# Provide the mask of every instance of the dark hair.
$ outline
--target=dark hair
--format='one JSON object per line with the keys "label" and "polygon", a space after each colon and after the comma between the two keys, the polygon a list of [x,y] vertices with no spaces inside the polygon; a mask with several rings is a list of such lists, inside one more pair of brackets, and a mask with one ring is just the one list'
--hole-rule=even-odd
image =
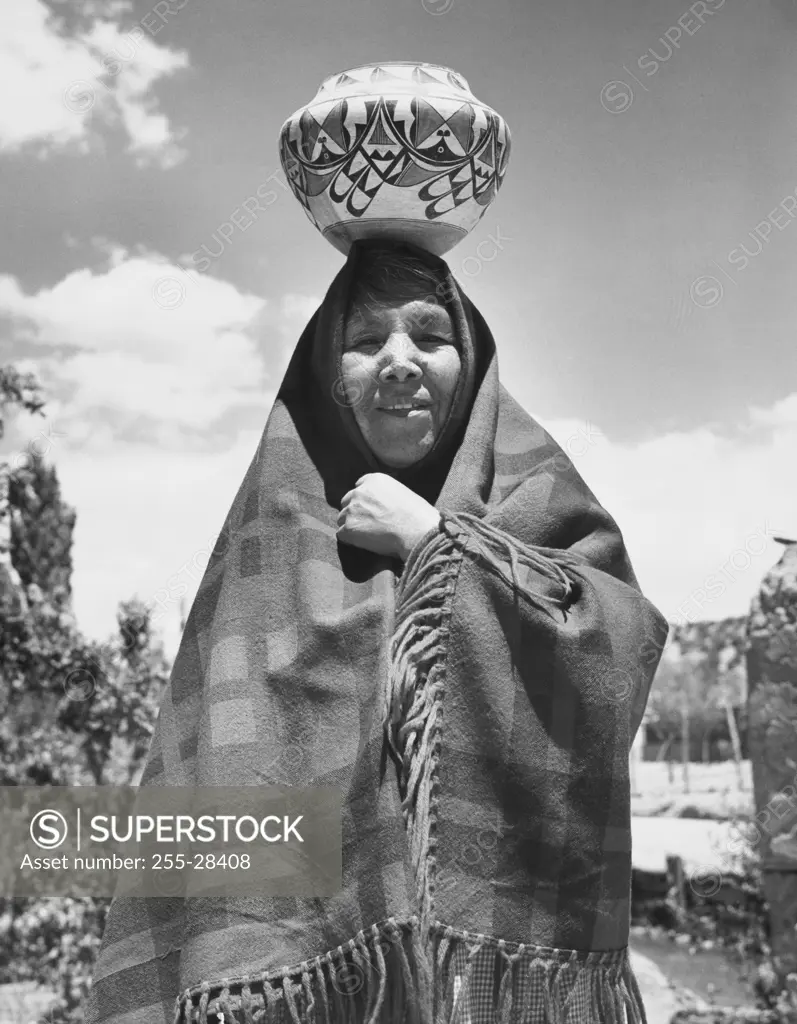
{"label": "dark hair", "polygon": [[416,295],[419,290],[427,292],[425,297],[428,301],[444,303],[447,285],[433,265],[425,260],[417,253],[398,243],[380,242],[370,242],[365,245],[363,257],[359,265],[358,278],[350,296],[350,306],[355,300],[378,303],[382,300],[411,293]]}

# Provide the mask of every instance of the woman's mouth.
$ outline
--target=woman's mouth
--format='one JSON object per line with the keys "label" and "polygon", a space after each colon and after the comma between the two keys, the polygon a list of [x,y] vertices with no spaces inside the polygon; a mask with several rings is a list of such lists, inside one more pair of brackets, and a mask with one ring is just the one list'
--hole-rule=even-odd
{"label": "woman's mouth", "polygon": [[414,417],[423,412],[429,412],[430,402],[426,399],[422,399],[415,396],[411,396],[401,397],[397,396],[393,399],[384,399],[383,404],[377,407],[379,411],[391,416],[403,418]]}
{"label": "woman's mouth", "polygon": [[391,416],[405,418],[417,416],[421,413],[429,411],[429,405],[406,402],[407,403],[398,403],[387,406],[380,407],[379,411]]}

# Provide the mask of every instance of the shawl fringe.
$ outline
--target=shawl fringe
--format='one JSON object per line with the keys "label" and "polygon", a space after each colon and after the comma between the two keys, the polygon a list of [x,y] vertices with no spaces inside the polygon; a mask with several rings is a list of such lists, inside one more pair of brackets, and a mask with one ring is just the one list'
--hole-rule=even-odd
{"label": "shawl fringe", "polygon": [[176,1002],[174,1024],[416,1024],[424,1020],[443,1024],[646,1024],[644,1006],[626,949],[603,952],[572,951],[498,941],[488,936],[458,931],[435,921],[429,938],[433,968],[430,1002],[423,1004],[420,967],[415,958],[420,932],[419,918],[400,923],[394,918],[359,933],[346,944],[294,967],[207,983],[188,989]]}
{"label": "shawl fringe", "polygon": [[[437,804],[435,785],[440,752],[449,618],[462,552],[449,533],[439,529],[419,542],[408,559],[396,593],[397,619],[392,641],[387,698],[383,718],[387,743],[399,767],[399,790],[416,886],[421,932],[425,936],[432,918],[433,879],[436,863],[434,826]],[[431,982],[431,963],[424,957],[424,980]]]}
{"label": "shawl fringe", "polygon": [[[455,515],[451,514],[443,522],[443,528],[456,538],[463,531],[474,544],[483,560],[512,588],[516,596],[520,595],[536,604],[544,610],[551,610],[545,606],[550,605],[565,612],[576,597],[576,587],[560,564],[542,555],[532,547],[527,546],[496,526],[468,513],[460,513]],[[561,586],[562,592],[558,595],[550,595],[521,585],[519,574],[520,565]],[[507,574],[502,563],[504,558],[509,564],[511,576]]]}

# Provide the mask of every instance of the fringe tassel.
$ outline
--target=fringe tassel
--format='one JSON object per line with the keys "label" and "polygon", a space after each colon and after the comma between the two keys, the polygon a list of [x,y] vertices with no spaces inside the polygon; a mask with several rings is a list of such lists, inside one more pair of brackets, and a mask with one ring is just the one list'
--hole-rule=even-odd
{"label": "fringe tassel", "polygon": [[614,1003],[614,1007],[617,1024],[625,1024],[625,1006],[630,999],[630,995],[627,985],[623,979],[618,978],[616,986],[613,987]]}
{"label": "fringe tassel", "polygon": [[326,980],[323,971],[321,960],[320,958],[316,958],[315,976],[320,995],[324,1013],[324,1024],[332,1024],[330,1014],[330,1008]]}
{"label": "fringe tassel", "polygon": [[[374,951],[377,957],[377,967],[372,963],[365,935],[361,930],[355,938],[355,945],[351,952],[362,974],[361,975],[366,984],[366,1001],[365,1014],[366,1024],[375,1024],[384,996],[385,970],[384,956],[379,939],[379,928],[373,934],[375,940],[374,945]],[[378,977],[379,981],[378,987],[373,983]],[[381,961],[381,971],[378,965]]]}
{"label": "fringe tassel", "polygon": [[453,988],[453,976],[449,977],[449,973],[446,969],[446,959],[454,929],[447,927],[437,946],[434,992],[433,1016],[435,1024],[443,1024],[448,984],[449,982]]}
{"label": "fringe tassel", "polygon": [[623,973],[623,981],[629,996],[628,1006],[631,1012],[627,1020],[627,1024],[647,1024],[647,1019],[642,994],[637,979],[629,962],[627,962],[627,969]]}
{"label": "fringe tassel", "polygon": [[400,925],[393,919],[360,932],[346,944],[292,969],[197,986],[181,995],[179,1024],[209,1024],[224,1017],[224,1024],[476,1024],[485,1020],[499,1024],[647,1024],[643,1000],[626,950],[586,953],[497,941],[483,935],[457,931],[436,922],[424,942],[418,917]]}
{"label": "fringe tassel", "polygon": [[[459,526],[475,542],[480,554],[513,589],[516,594],[522,594],[533,601],[551,604],[564,612],[574,600],[574,590],[572,582],[560,564],[542,555],[532,547],[525,545],[501,529],[477,517],[467,513],[451,514],[447,513],[447,517]],[[562,595],[555,597],[521,586],[519,579],[519,568],[520,564],[561,585]],[[511,577],[507,575],[499,559],[500,555],[505,557],[510,565]]]}
{"label": "fringe tassel", "polygon": [[415,983],[413,979],[409,960],[406,951],[404,947],[403,934],[394,918],[391,918],[388,923],[388,933],[392,940],[392,948],[396,950],[398,954],[401,972],[406,991],[415,994]]}
{"label": "fringe tassel", "polygon": [[518,1018],[522,1021],[531,1020],[531,1012],[533,991],[532,984],[532,980],[533,976],[531,970],[529,972],[529,983],[521,988],[525,990],[525,998]]}
{"label": "fringe tassel", "polygon": [[225,1024],[234,1024],[235,1020],[232,1009],[230,1005],[230,991],[228,979],[222,979],[222,991],[217,1000],[217,1014],[224,1013],[224,1020]]}
{"label": "fringe tassel", "polygon": [[482,950],[483,946],[481,942],[477,942],[472,947],[468,955],[464,974],[461,979],[461,983],[456,995],[449,1020],[449,1024],[455,1024],[460,1012],[462,1006],[465,1005],[465,996],[469,991],[470,984],[473,971],[473,965],[477,954]]}
{"label": "fringe tassel", "polygon": [[282,979],[282,990],[284,995],[285,1003],[289,1011],[293,1024],[303,1024],[296,1006],[293,987],[289,976],[286,972]]}
{"label": "fringe tassel", "polygon": [[244,984],[242,988],[241,997],[241,1004],[244,1016],[244,1024],[254,1024],[254,1018],[252,1010],[252,1004],[251,989],[248,984]]}
{"label": "fringe tassel", "polygon": [[302,984],[306,999],[305,1009],[303,1017],[306,1015],[306,1019],[310,1022],[315,1022],[315,999],[312,992],[310,974],[308,970],[302,972]]}
{"label": "fringe tassel", "polygon": [[593,1008],[596,1015],[597,1019],[605,1021],[605,1009],[603,1003],[602,989],[601,980],[596,972],[592,974],[590,981],[590,1004]]}
{"label": "fringe tassel", "polygon": [[265,997],[265,1012],[264,1019],[269,1022],[276,1022],[278,1018],[278,995],[276,990],[270,983],[265,973],[261,980]]}
{"label": "fringe tassel", "polygon": [[[345,1009],[343,1003],[343,998],[339,988],[335,981],[339,975],[339,971],[335,967],[333,959],[330,964],[330,971],[331,977],[330,982],[334,994],[335,1010],[335,1019],[338,1021],[345,1021]],[[338,947],[337,951],[342,963],[344,970],[346,966],[341,947]]]}
{"label": "fringe tassel", "polygon": [[208,1024],[207,1017],[207,1009],[209,1001],[209,983],[203,983],[199,1004],[198,1020],[199,1024]]}
{"label": "fringe tassel", "polygon": [[396,596],[397,622],[391,646],[390,669],[382,719],[388,745],[399,766],[399,788],[415,881],[421,934],[425,943],[432,914],[430,838],[437,761],[439,757],[440,721],[450,604],[463,552],[442,529],[406,563]]}
{"label": "fringe tassel", "polygon": [[388,972],[382,947],[379,937],[377,926],[375,924],[373,929],[376,940],[375,947],[377,958],[377,973],[379,980],[379,985],[377,994],[376,1005],[371,1015],[369,1016],[367,1024],[376,1024],[384,1001],[385,995]]}
{"label": "fringe tassel", "polygon": [[499,943],[499,953],[506,962],[500,984],[497,1002],[497,1008],[499,1024],[509,1024],[513,1005],[513,986],[515,979],[515,967],[522,956],[525,947],[521,945],[516,953],[511,955],[506,953],[503,939]]}
{"label": "fringe tassel", "polygon": [[432,1008],[434,988],[434,966],[429,954],[427,942],[428,934],[422,934],[419,926],[413,926],[410,933],[412,964],[415,969],[415,979],[416,983],[414,1004],[415,1012],[413,1019],[414,1024],[433,1024]]}
{"label": "fringe tassel", "polygon": [[351,960],[355,968],[352,987],[352,995],[356,997],[366,988],[366,998],[368,994],[367,988],[370,988],[370,973],[367,958],[363,958],[360,952],[361,932],[352,940],[350,940]]}

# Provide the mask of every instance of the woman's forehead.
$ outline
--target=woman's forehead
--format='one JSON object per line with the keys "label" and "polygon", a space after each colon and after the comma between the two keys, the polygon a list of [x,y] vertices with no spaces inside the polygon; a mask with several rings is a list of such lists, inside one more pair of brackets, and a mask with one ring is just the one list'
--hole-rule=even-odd
{"label": "woman's forehead", "polygon": [[396,313],[404,318],[419,319],[426,325],[451,326],[451,319],[447,309],[431,294],[426,296],[379,298],[361,296],[354,299],[347,320],[347,327],[353,327],[362,323],[381,322],[387,319],[393,319]]}

